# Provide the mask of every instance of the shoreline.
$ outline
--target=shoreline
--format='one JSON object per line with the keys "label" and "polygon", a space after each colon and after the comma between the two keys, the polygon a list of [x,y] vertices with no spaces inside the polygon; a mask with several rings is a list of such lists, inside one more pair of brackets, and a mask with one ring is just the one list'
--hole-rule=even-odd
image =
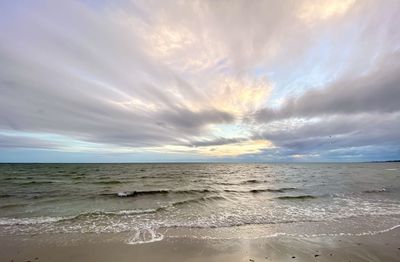
{"label": "shoreline", "polygon": [[191,261],[195,262],[200,261],[290,261],[380,261],[391,262],[400,261],[400,228],[398,227],[392,230],[374,235],[352,236],[297,237],[289,236],[279,236],[268,238],[243,239],[239,238],[225,239],[206,239],[192,238],[188,235],[180,237],[166,237],[159,241],[141,244],[128,244],[121,241],[121,234],[65,234],[0,237],[0,261],[58,261],[62,262],[71,261],[160,261]]}

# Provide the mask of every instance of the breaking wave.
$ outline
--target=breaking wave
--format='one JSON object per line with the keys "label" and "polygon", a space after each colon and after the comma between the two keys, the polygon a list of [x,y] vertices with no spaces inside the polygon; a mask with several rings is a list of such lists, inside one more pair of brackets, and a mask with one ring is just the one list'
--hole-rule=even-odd
{"label": "breaking wave", "polygon": [[220,193],[224,192],[231,193],[259,193],[263,192],[282,193],[289,191],[298,190],[292,187],[288,187],[286,188],[279,188],[273,189],[269,188],[261,189],[239,190],[224,189],[224,190],[201,189],[179,190],[173,190],[165,189],[157,190],[135,191],[124,191],[116,193],[105,193],[101,195],[107,196],[128,197],[134,197],[144,195],[152,195],[175,194],[187,194],[210,193]]}
{"label": "breaking wave", "polygon": [[366,190],[362,192],[364,193],[380,193],[387,192],[389,191],[385,188],[380,188],[382,189],[378,189]]}

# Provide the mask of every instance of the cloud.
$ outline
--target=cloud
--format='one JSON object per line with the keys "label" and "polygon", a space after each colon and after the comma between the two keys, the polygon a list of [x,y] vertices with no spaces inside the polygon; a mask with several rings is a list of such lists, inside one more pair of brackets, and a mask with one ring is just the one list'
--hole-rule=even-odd
{"label": "cloud", "polygon": [[397,131],[400,127],[400,113],[388,113],[384,114],[366,114],[355,116],[336,116],[309,121],[302,124],[290,126],[272,131],[266,130],[262,133],[255,136],[258,139],[267,139],[273,142],[276,147],[284,150],[286,155],[320,154],[342,150],[354,150],[355,148],[372,147],[382,147],[387,149],[394,148],[400,149],[400,136]]}
{"label": "cloud", "polygon": [[[308,0],[279,2],[271,1],[67,1],[59,2],[41,0],[33,2],[2,1],[0,7],[0,131],[4,133],[17,132],[19,137],[3,136],[1,147],[13,148],[45,148],[63,150],[101,151],[145,152],[186,154],[192,157],[214,156],[247,157],[273,155],[278,158],[293,155],[314,157],[340,148],[361,147],[384,144],[391,148],[397,144],[397,136],[385,129],[397,128],[400,94],[398,85],[400,72],[399,54],[400,32],[397,21],[399,1],[345,1],[324,3]],[[55,143],[44,135],[57,135],[65,138]],[[288,81],[301,76],[301,81]],[[40,140],[31,136],[40,134]],[[283,101],[278,108],[276,101]],[[380,128],[371,123],[379,123]]]}
{"label": "cloud", "polygon": [[[202,146],[198,146],[196,151],[204,155],[220,157],[224,157],[228,156],[233,157],[241,156],[251,154],[257,154],[268,148],[273,148],[274,146],[270,141],[259,139],[261,140],[246,140],[234,142],[232,138],[231,143],[224,143],[216,144],[210,147],[210,145]],[[229,141],[224,141],[227,142]]]}
{"label": "cloud", "polygon": [[298,117],[319,117],[329,115],[343,114],[374,113],[386,113],[395,112],[400,110],[400,85],[400,53],[396,52],[382,58],[382,61],[376,65],[374,69],[359,76],[346,79],[339,79],[327,87],[322,89],[312,90],[307,91],[299,97],[288,98],[281,108],[277,109],[264,108],[255,114],[255,118],[259,121],[263,121],[267,122],[282,119]]}
{"label": "cloud", "polygon": [[179,110],[162,113],[157,118],[162,120],[166,122],[158,122],[161,126],[168,127],[169,123],[173,127],[179,130],[194,130],[191,132],[195,132],[198,129],[208,124],[215,123],[227,123],[231,122],[235,119],[231,114],[224,112],[216,110],[206,110],[197,112],[190,111],[186,109],[184,110]]}
{"label": "cloud", "polygon": [[325,157],[331,157],[330,152],[337,158],[340,151],[344,155],[346,150],[350,157],[353,152],[354,157],[363,157],[362,149],[368,147],[383,151],[397,152],[400,148],[400,136],[397,131],[400,127],[400,107],[398,101],[400,101],[400,73],[399,52],[384,56],[369,70],[360,75],[339,79],[324,88],[310,90],[297,97],[287,98],[281,107],[276,109],[265,108],[255,113],[255,121],[261,123],[263,127],[255,133],[254,137],[270,140],[276,147],[281,148],[286,156],[321,155]]}
{"label": "cloud", "polygon": [[59,148],[60,145],[54,142],[51,142],[44,140],[36,138],[22,136],[8,135],[4,135],[0,134],[0,148],[26,148],[47,149],[55,149]]}
{"label": "cloud", "polygon": [[260,78],[250,79],[243,77],[239,79],[231,77],[225,77],[214,80],[216,81],[211,84],[211,88],[212,96],[210,102],[215,108],[229,112],[237,117],[243,117],[254,112],[266,103],[272,90],[272,87],[268,80]]}
{"label": "cloud", "polygon": [[[101,14],[94,13],[85,6],[78,3],[63,3],[63,8],[50,2],[43,1],[31,6],[10,6],[12,19],[2,25],[5,33],[1,36],[0,63],[0,109],[1,113],[0,128],[7,130],[53,133],[70,136],[80,140],[129,146],[157,145],[180,143],[180,140],[207,133],[208,127],[213,124],[233,122],[234,118],[231,114],[219,110],[208,104],[194,108],[195,100],[200,98],[199,92],[165,65],[156,61],[146,53],[145,46],[137,35],[127,36],[123,28],[109,20]],[[7,27],[12,20],[12,31]]]}
{"label": "cloud", "polygon": [[191,144],[189,145],[196,147],[201,147],[214,146],[231,144],[238,143],[246,140],[248,139],[240,138],[231,138],[217,137],[217,138],[205,140],[195,141],[191,141]]}
{"label": "cloud", "polygon": [[327,2],[305,1],[300,7],[298,13],[298,17],[302,20],[307,23],[320,22],[318,21],[328,19],[334,16],[338,16],[342,15],[348,11],[352,6],[355,2],[355,0],[344,0],[342,1],[331,1]]}

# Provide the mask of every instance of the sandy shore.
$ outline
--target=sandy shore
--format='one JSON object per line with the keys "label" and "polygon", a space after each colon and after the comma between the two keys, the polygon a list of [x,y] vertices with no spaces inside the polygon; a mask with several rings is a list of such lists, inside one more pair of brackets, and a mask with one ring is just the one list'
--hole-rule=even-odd
{"label": "sandy shore", "polygon": [[122,242],[118,235],[94,234],[76,236],[72,235],[42,235],[26,237],[0,237],[0,261],[53,261],[86,261],[167,261],[216,261],[220,262],[229,261],[342,261],[383,261],[388,262],[400,261],[400,227],[391,231],[375,235],[357,236],[311,237],[304,238],[282,236],[280,237],[253,239],[216,239],[212,240],[188,238],[173,238],[167,237],[161,241],[151,243],[130,245]]}

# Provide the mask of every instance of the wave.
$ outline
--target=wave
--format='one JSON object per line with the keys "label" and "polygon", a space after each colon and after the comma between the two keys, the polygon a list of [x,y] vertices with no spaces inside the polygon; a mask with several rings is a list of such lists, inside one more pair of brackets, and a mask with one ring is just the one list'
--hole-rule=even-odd
{"label": "wave", "polygon": [[63,217],[43,217],[21,218],[0,218],[0,226],[21,225],[29,225],[49,223],[71,222],[102,218],[103,217],[107,217],[135,215],[156,213],[165,210],[169,208],[188,204],[197,203],[201,203],[212,200],[220,200],[225,198],[218,196],[210,196],[208,197],[204,197],[189,199],[173,202],[167,205],[152,209],[138,209],[128,210],[106,211],[97,211],[82,213],[75,216]]}
{"label": "wave", "polygon": [[4,209],[18,207],[26,206],[29,204],[23,203],[18,203],[14,204],[8,204],[2,205],[1,204],[0,209]]}
{"label": "wave", "polygon": [[107,214],[126,215],[141,214],[157,213],[156,212],[160,210],[160,208],[155,208],[157,209],[147,209],[129,210],[123,210],[111,212],[104,212]]}
{"label": "wave", "polygon": [[125,210],[113,212],[102,212],[102,214],[111,215],[132,214],[133,214],[155,213],[161,211],[166,210],[171,207],[174,207],[188,204],[197,203],[201,203],[212,200],[224,200],[225,198],[221,196],[215,196],[207,196],[182,200],[176,201],[171,203],[164,206],[160,206],[160,207],[154,209],[138,210]]}
{"label": "wave", "polygon": [[26,182],[19,184],[22,185],[38,185],[47,184],[51,184],[54,182],[50,181],[29,181],[31,182]]}
{"label": "wave", "polygon": [[[170,206],[178,206],[193,203],[201,203],[210,200],[224,200],[225,198],[221,196],[208,196],[210,197],[205,197],[190,199],[174,202],[169,205]],[[165,207],[166,208],[169,206]]]}
{"label": "wave", "polygon": [[156,190],[136,191],[124,191],[116,193],[109,193],[101,194],[107,196],[128,197],[134,197],[142,195],[150,195],[167,194],[171,193],[176,194],[184,194],[205,193],[217,193],[218,191],[206,189],[200,189],[180,190],[175,190],[164,189],[160,190]]}
{"label": "wave", "polygon": [[188,194],[211,193],[219,193],[223,192],[232,193],[259,193],[263,192],[282,193],[289,191],[297,190],[297,188],[289,187],[279,188],[274,189],[272,188],[261,189],[241,190],[227,189],[221,190],[203,189],[176,190],[171,190],[167,189],[157,190],[135,191],[124,191],[116,193],[106,193],[101,195],[109,196],[126,197],[134,197],[142,195],[149,195],[168,194],[172,193],[173,194]]}
{"label": "wave", "polygon": [[38,224],[51,223],[61,221],[65,219],[65,217],[33,217],[31,218],[0,218],[0,225],[2,226],[15,225],[27,225]]}
{"label": "wave", "polygon": [[182,194],[199,193],[218,193],[218,191],[217,190],[203,189],[193,189],[189,190],[182,190],[170,191],[177,194]]}
{"label": "wave", "polygon": [[317,223],[322,221],[320,220],[305,219],[303,220],[288,220],[266,221],[241,221],[227,222],[223,224],[197,224],[199,225],[194,224],[190,225],[182,224],[171,224],[166,227],[168,228],[178,228],[199,229],[203,229],[224,228],[228,228],[245,226],[258,225],[278,225],[285,224],[306,223]]}
{"label": "wave", "polygon": [[396,229],[400,227],[400,225],[394,225],[394,226],[380,230],[368,231],[366,231],[358,233],[347,233],[343,232],[339,233],[330,233],[310,234],[290,234],[286,233],[285,235],[289,236],[308,237],[323,237],[327,236],[331,237],[344,236],[371,236],[389,232]]}
{"label": "wave", "polygon": [[71,222],[82,220],[94,219],[97,218],[115,216],[131,215],[144,214],[154,213],[165,208],[165,207],[154,209],[142,209],[130,210],[108,211],[96,211],[84,213],[79,214],[74,216],[56,217],[41,217],[19,218],[10,218],[6,217],[0,218],[0,226],[21,225],[30,225],[50,223]]}
{"label": "wave", "polygon": [[243,181],[239,184],[249,184],[260,183],[267,182],[264,180],[251,179],[249,180]]}
{"label": "wave", "polygon": [[95,219],[95,218],[108,217],[118,216],[129,215],[148,214],[157,212],[160,209],[156,208],[158,209],[142,209],[111,211],[96,211],[78,214],[79,215],[69,217],[65,217],[55,222],[71,222],[80,220]]}
{"label": "wave", "polygon": [[[389,232],[398,228],[400,228],[400,225],[396,225],[391,227],[380,230],[362,232],[358,233],[347,233],[343,232],[337,233],[326,233],[306,234],[296,233],[282,232],[278,232],[265,235],[247,235],[245,234],[241,236],[234,236],[212,235],[191,235],[190,238],[198,239],[217,240],[229,240],[236,239],[234,240],[240,239],[251,240],[258,239],[273,238],[285,236],[290,237],[312,238],[319,237],[328,237],[351,236],[371,236]],[[185,235],[181,236],[182,235],[169,235],[168,238],[173,238],[177,239],[182,238],[186,238],[189,236]]]}
{"label": "wave", "polygon": [[[223,185],[239,185],[237,183],[227,182],[217,182],[214,184]],[[199,182],[201,181],[200,179]],[[196,182],[195,180],[194,182]]]}
{"label": "wave", "polygon": [[284,193],[284,192],[296,190],[296,188],[288,187],[289,188],[285,188],[269,189],[257,189],[251,190],[249,191],[253,193],[266,192],[273,192]]}
{"label": "wave", "polygon": [[311,195],[299,195],[297,196],[283,196],[277,197],[277,199],[286,200],[299,200],[310,199],[314,199],[318,197]]}
{"label": "wave", "polygon": [[97,184],[119,184],[123,182],[121,182],[116,180],[113,180],[109,181],[101,181],[95,183]]}
{"label": "wave", "polygon": [[266,180],[262,180],[252,179],[248,179],[250,180],[246,180],[238,182],[218,182],[215,184],[224,185],[238,185],[253,184],[264,183],[268,181]]}
{"label": "wave", "polygon": [[279,191],[268,189],[252,189],[254,190],[250,190],[249,192],[254,193],[269,192],[282,192],[284,191]]}
{"label": "wave", "polygon": [[287,187],[289,188],[278,188],[274,189],[268,188],[264,189],[260,189],[242,190],[233,190],[229,189],[223,190],[224,192],[241,193],[257,193],[266,192],[279,193],[283,193],[289,191],[297,190],[297,188]]}
{"label": "wave", "polygon": [[9,194],[0,194],[0,198],[8,198],[12,196]]}
{"label": "wave", "polygon": [[171,191],[167,190],[149,190],[147,191],[141,191],[121,192],[110,194],[102,194],[105,195],[111,195],[121,197],[134,197],[140,195],[148,195],[163,194],[167,194]]}
{"label": "wave", "polygon": [[389,191],[385,188],[380,188],[382,189],[378,189],[366,190],[362,192],[364,193],[380,193],[387,192]]}

